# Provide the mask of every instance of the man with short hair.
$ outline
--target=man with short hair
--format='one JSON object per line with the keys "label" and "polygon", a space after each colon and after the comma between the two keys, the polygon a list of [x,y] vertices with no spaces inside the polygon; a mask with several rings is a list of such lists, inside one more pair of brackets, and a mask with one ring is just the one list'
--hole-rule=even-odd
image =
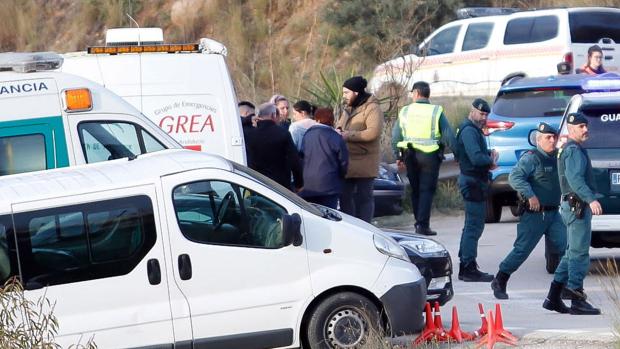
{"label": "man with short hair", "polygon": [[499,299],[509,299],[506,289],[508,279],[522,264],[528,257],[541,239],[545,235],[553,253],[563,255],[566,249],[566,229],[558,210],[561,194],[557,168],[557,154],[556,150],[557,130],[542,121],[536,130],[536,148],[528,151],[523,154],[509,176],[509,184],[525,202],[521,203],[523,211],[517,226],[517,236],[512,250],[499,266],[499,270],[491,284],[495,297]]}
{"label": "man with short hair", "polygon": [[250,168],[254,169],[277,182],[286,188],[291,189],[291,172],[293,177],[295,191],[299,191],[303,186],[302,167],[298,155],[297,150],[293,143],[290,133],[276,124],[277,120],[277,113],[275,105],[271,103],[265,103],[259,106],[257,116],[258,120],[256,130],[248,135],[247,149],[248,153],[248,164]]}
{"label": "man with short hair", "polygon": [[495,169],[498,155],[495,151],[488,151],[482,128],[486,127],[487,116],[490,111],[489,103],[478,97],[473,102],[468,118],[462,123],[457,132],[457,147],[456,156],[460,169],[460,174],[458,178],[458,185],[465,204],[465,221],[460,243],[459,255],[460,263],[458,278],[466,282],[489,282],[493,279],[492,275],[479,270],[476,262],[478,243],[484,229],[485,219],[486,203],[489,187],[490,170]]}
{"label": "man with short hair", "polygon": [[[582,113],[578,112],[568,114],[567,119],[568,141],[564,144],[558,155],[558,171],[562,197],[560,212],[568,232],[568,247],[556,270],[546,299],[543,304],[543,308],[561,313],[569,313],[575,315],[600,315],[600,309],[594,307],[586,301],[587,297],[583,288],[583,280],[588,272],[590,263],[589,252],[591,240],[591,223],[592,215],[599,215],[603,213],[595,192],[591,161],[587,153],[581,146],[589,137],[587,117]],[[570,309],[565,305],[562,300],[563,291],[572,301]]]}
{"label": "man with short hair", "polygon": [[[430,219],[433,199],[437,186],[440,165],[443,158],[443,149],[446,144],[452,149],[455,143],[453,132],[441,106],[429,103],[430,91],[430,85],[422,80],[413,84],[411,92],[412,103],[402,108],[392,130],[392,147],[397,159],[397,165],[401,168],[406,165],[407,174],[411,188],[411,199],[414,217],[416,221],[415,228],[417,233],[425,235],[436,235],[437,233],[430,229]],[[400,157],[399,152],[405,156]]]}

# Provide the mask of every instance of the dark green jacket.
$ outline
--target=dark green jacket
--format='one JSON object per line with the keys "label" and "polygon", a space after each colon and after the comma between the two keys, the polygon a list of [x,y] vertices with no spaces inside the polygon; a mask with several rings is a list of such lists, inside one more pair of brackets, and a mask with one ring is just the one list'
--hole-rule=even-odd
{"label": "dark green jacket", "polygon": [[462,174],[479,178],[488,177],[489,171],[493,161],[488,150],[482,130],[468,119],[465,119],[458,129],[456,139],[457,143],[456,150],[456,157],[459,163],[460,171]]}
{"label": "dark green jacket", "polygon": [[512,170],[509,176],[509,183],[511,187],[528,199],[536,195],[542,206],[558,206],[560,203],[561,193],[558,175],[556,155],[555,151],[551,154],[545,153],[540,147],[526,152],[522,155],[517,164]]}
{"label": "dark green jacket", "polygon": [[588,203],[595,202],[596,198],[591,161],[586,151],[577,143],[570,139],[560,152],[558,156],[558,168],[561,190],[563,195],[570,193],[576,193],[580,199]]}

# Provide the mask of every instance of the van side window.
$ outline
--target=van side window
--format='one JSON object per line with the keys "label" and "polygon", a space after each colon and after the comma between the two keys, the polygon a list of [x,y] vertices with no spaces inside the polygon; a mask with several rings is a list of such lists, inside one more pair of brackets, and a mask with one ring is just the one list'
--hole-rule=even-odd
{"label": "van side window", "polygon": [[10,216],[6,215],[7,216],[0,216],[0,287],[2,287],[8,278],[12,276],[18,275],[17,260],[14,235],[12,224]]}
{"label": "van side window", "polygon": [[493,23],[473,23],[468,26],[463,43],[462,51],[465,51],[479,49],[486,47],[489,41],[492,31],[493,27]]}
{"label": "van side window", "polygon": [[544,41],[557,37],[559,22],[557,16],[545,16],[518,18],[510,20],[507,24],[503,43],[507,45],[514,44],[531,43]]}
{"label": "van side window", "polygon": [[28,290],[48,285],[62,284],[122,275],[126,274],[133,270],[153,246],[156,240],[156,231],[151,200],[145,195],[126,198],[108,200],[15,214],[15,220],[23,282]]}
{"label": "van side window", "polygon": [[444,29],[433,37],[430,42],[426,54],[429,56],[433,55],[444,54],[453,52],[458,34],[460,29],[460,25]]}
{"label": "van side window", "polygon": [[81,122],[78,126],[78,131],[83,152],[87,163],[92,163],[134,156],[152,151],[165,149],[166,148],[151,135],[139,126],[135,124],[126,122],[90,121],[88,122]]}
{"label": "van side window", "polygon": [[22,173],[47,169],[46,155],[45,138],[43,134],[29,134],[25,135],[0,137],[0,176]]}
{"label": "van side window", "polygon": [[283,246],[283,241],[281,220],[286,210],[268,198],[232,183],[220,181],[202,181],[190,183],[176,187],[173,193],[173,200],[178,223],[182,234],[189,240],[200,243],[261,248],[279,248]]}

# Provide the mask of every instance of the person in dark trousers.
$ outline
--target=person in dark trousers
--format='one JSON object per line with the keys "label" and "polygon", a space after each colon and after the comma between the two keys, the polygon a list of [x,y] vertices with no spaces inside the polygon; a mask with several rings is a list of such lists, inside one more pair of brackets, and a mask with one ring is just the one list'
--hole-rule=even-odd
{"label": "person in dark trousers", "polygon": [[255,112],[255,105],[248,101],[242,101],[238,103],[239,113],[241,120],[242,127],[246,152],[246,157],[248,165],[250,162],[248,150],[248,135],[253,132],[255,132],[254,124]]}
{"label": "person in dark trousers", "polygon": [[[425,235],[436,235],[437,233],[430,229],[430,219],[433,199],[437,186],[440,166],[443,158],[443,149],[446,144],[453,150],[455,143],[454,134],[441,106],[429,103],[430,91],[430,85],[422,80],[413,84],[411,92],[412,103],[402,108],[392,130],[392,147],[397,159],[399,169],[406,165],[407,174],[411,188],[411,199],[414,217],[416,221],[415,228],[417,233]],[[399,154],[404,154],[404,159],[400,159]]]}
{"label": "person in dark trousers", "polygon": [[478,243],[484,229],[486,204],[489,186],[490,169],[496,168],[497,152],[488,150],[482,129],[486,126],[486,121],[490,108],[487,102],[477,97],[473,103],[468,117],[460,126],[456,136],[457,146],[456,156],[460,169],[460,174],[458,178],[458,185],[465,204],[465,220],[461,238],[459,251],[460,265],[458,279],[468,282],[489,282],[493,280],[493,275],[480,271],[476,262]]}
{"label": "person in dark trousers", "polygon": [[566,228],[558,211],[561,194],[557,168],[557,153],[556,149],[557,133],[551,126],[545,123],[540,123],[536,132],[536,148],[524,153],[509,175],[509,184],[523,199],[522,207],[523,211],[517,226],[517,236],[512,250],[500,264],[498,273],[490,284],[496,298],[505,299],[509,298],[506,290],[508,279],[522,264],[532,252],[542,237],[546,235],[552,251],[556,254],[563,255],[566,248]]}
{"label": "person in dark trousers", "polygon": [[256,170],[275,181],[286,188],[291,189],[291,173],[293,178],[294,186],[295,191],[299,191],[303,186],[302,168],[297,151],[291,138],[290,133],[276,124],[276,108],[274,104],[270,103],[266,103],[259,106],[258,113],[258,120],[256,130],[249,135],[247,147],[248,153],[249,167]]}
{"label": "person in dark trousers", "polygon": [[[546,299],[542,305],[545,309],[563,313],[568,313],[576,315],[598,315],[602,312],[587,302],[587,298],[583,286],[583,282],[590,265],[589,250],[591,242],[591,225],[592,215],[601,215],[603,212],[595,191],[591,160],[581,145],[589,138],[587,117],[581,113],[571,113],[567,117],[568,140],[561,149],[558,156],[558,172],[562,196],[560,211],[563,221],[567,227],[568,237],[568,247],[557,268]],[[570,309],[562,302],[563,292],[572,301]]]}
{"label": "person in dark trousers", "polygon": [[343,190],[340,199],[340,207],[342,211],[370,223],[374,213],[373,182],[378,173],[380,157],[380,140],[383,127],[384,119],[377,100],[372,94],[366,92],[367,81],[362,76],[355,76],[345,81],[343,85],[343,97],[345,104],[341,115],[337,121],[336,128],[341,134],[347,145],[349,156],[349,164]]}
{"label": "person in dark trousers", "polygon": [[[324,124],[318,123],[308,129],[302,139],[301,144],[301,153],[303,165],[304,189],[298,194],[305,199],[305,200],[335,209],[337,208],[339,198],[348,166],[348,151],[345,143],[341,136],[330,126]],[[327,118],[321,118],[319,120],[329,122]]]}

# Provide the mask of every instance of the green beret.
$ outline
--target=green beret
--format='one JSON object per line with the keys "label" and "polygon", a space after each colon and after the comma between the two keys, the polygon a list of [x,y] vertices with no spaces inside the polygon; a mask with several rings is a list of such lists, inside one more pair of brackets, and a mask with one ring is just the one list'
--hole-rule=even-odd
{"label": "green beret", "polygon": [[576,125],[583,124],[588,124],[588,121],[586,117],[583,113],[579,112],[574,112],[576,113],[572,113],[568,114],[568,118],[567,120],[568,124]]}
{"label": "green beret", "polygon": [[537,130],[538,132],[546,134],[552,134],[557,135],[557,130],[555,129],[551,126],[546,123],[542,122],[538,124]]}
{"label": "green beret", "polygon": [[488,103],[484,100],[480,98],[476,98],[473,102],[472,105],[474,108],[482,112],[489,113],[491,111]]}

